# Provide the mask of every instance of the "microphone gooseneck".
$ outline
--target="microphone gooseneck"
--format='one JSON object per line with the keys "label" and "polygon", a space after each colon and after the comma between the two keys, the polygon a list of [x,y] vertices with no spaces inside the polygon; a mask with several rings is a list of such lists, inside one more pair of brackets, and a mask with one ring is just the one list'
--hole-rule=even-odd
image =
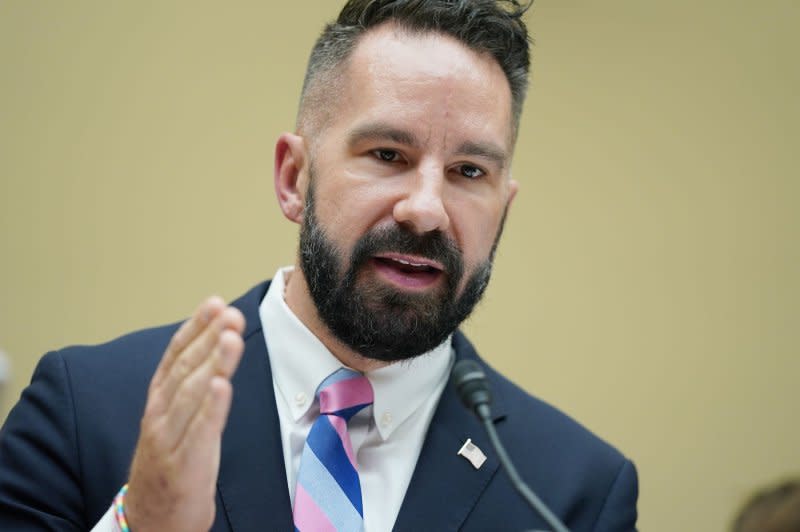
{"label": "microphone gooseneck", "polygon": [[547,523],[556,532],[569,532],[568,528],[562,523],[527,485],[520,476],[501,442],[493,423],[490,406],[491,394],[484,370],[473,360],[460,360],[454,365],[451,375],[457,392],[466,408],[474,412],[482,423],[494,448],[499,460],[506,472],[513,486],[522,497]]}

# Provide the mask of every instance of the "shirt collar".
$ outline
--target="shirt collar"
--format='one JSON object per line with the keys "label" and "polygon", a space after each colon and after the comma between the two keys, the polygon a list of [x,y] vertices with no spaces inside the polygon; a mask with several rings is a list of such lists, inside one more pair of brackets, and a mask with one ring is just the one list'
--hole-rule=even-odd
{"label": "shirt collar", "polygon": [[[259,312],[269,354],[274,384],[295,422],[304,416],[314,404],[315,392],[321,382],[329,375],[343,366],[340,362],[291,310],[285,302],[283,297],[287,275],[292,271],[292,267],[278,269],[259,308]],[[447,378],[454,357],[449,336],[442,344],[425,354],[366,373],[374,392],[374,402],[372,412],[374,423],[381,437],[385,440],[434,393]]]}

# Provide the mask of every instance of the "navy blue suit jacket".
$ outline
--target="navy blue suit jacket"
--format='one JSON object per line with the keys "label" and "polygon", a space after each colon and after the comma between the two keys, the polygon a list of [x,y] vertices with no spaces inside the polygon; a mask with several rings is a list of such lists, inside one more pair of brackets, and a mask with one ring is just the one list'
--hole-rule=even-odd
{"label": "navy blue suit jacket", "polygon": [[[88,530],[98,521],[125,480],[135,446],[149,381],[177,324],[133,333],[100,346],[67,348],[43,356],[30,383],[0,432],[0,530]],[[493,410],[497,429],[525,481],[573,531],[629,531],[636,526],[637,477],[634,466],[616,450],[549,405],[532,397],[487,366],[462,334],[456,332],[453,341],[457,359],[474,359],[485,368],[494,393]],[[521,501],[502,471],[478,420],[463,408],[450,382],[440,399],[394,528],[399,531],[470,531],[547,529],[538,516]],[[256,532],[293,529],[270,365],[257,308],[269,285],[264,282],[233,303],[246,317],[245,354],[233,379],[234,399],[223,437],[213,531]],[[487,462],[478,470],[456,453],[468,437],[489,456]]]}

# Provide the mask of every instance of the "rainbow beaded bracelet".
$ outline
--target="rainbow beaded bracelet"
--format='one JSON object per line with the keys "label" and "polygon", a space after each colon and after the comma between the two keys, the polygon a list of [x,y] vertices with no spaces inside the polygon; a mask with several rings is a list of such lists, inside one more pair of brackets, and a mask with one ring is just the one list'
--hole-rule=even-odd
{"label": "rainbow beaded bracelet", "polygon": [[128,484],[126,483],[120,490],[114,499],[113,503],[115,518],[121,532],[130,532],[130,531],[125,514],[124,507],[124,497],[128,489]]}

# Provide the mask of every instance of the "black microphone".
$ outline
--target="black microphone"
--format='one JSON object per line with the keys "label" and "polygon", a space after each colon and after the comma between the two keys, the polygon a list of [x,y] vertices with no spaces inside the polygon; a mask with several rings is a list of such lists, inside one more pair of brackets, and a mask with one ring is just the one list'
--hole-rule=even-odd
{"label": "black microphone", "polygon": [[457,392],[466,408],[474,412],[483,424],[485,429],[502,465],[509,477],[514,488],[523,498],[547,523],[556,532],[570,532],[567,528],[527,485],[521,478],[505,450],[495,429],[490,410],[491,394],[484,370],[473,360],[460,360],[454,365],[451,375]]}

